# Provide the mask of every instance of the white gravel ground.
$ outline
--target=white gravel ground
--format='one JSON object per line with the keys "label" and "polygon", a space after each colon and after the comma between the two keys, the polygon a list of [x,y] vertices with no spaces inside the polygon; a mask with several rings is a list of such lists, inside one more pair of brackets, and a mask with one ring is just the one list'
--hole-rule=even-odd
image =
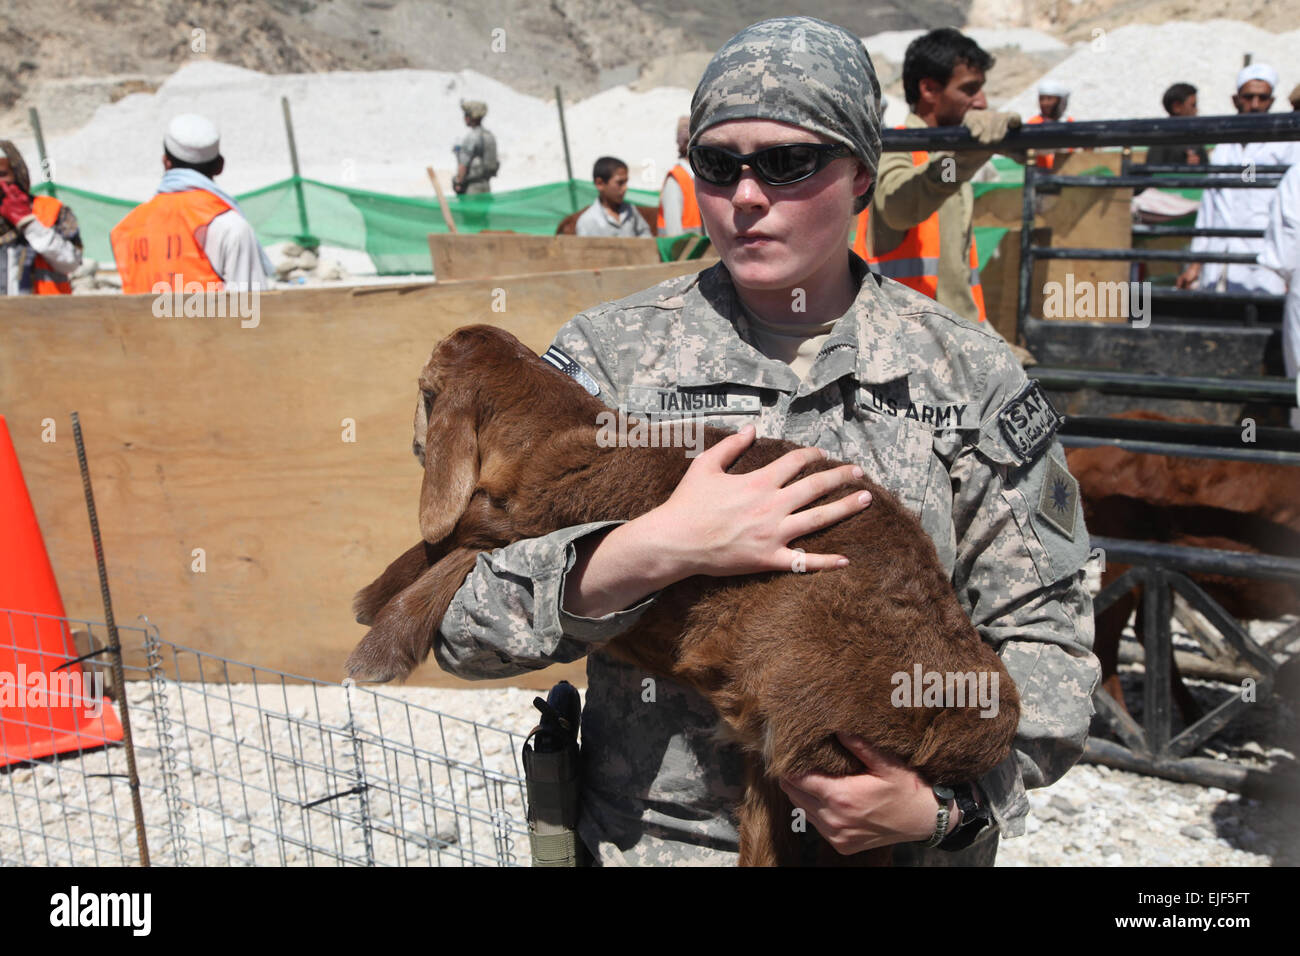
{"label": "white gravel ground", "polygon": [[[532,690],[387,688],[380,694],[353,688],[350,734],[348,692],[338,685],[289,684],[274,680],[257,684],[167,684],[165,697],[175,761],[172,792],[181,828],[168,826],[168,795],[151,684],[128,684],[150,849],[155,862],[207,865],[436,865],[528,863],[518,751],[535,718]],[[1294,865],[1300,861],[1293,810],[1224,792],[1081,763],[1052,786],[1031,792],[1026,836],[1002,842],[999,866]],[[0,771],[0,865],[81,863],[95,865],[134,863],[136,854],[129,792],[125,775],[125,752],[119,747]],[[1266,764],[1294,757],[1277,742],[1294,738],[1297,718],[1294,702],[1277,699],[1229,730],[1202,754]],[[1193,691],[1208,704],[1225,696],[1226,686],[1195,681]],[[366,778],[365,807],[355,791],[360,761]],[[368,847],[359,820],[370,819]],[[1125,669],[1125,681],[1137,680],[1134,667]]]}

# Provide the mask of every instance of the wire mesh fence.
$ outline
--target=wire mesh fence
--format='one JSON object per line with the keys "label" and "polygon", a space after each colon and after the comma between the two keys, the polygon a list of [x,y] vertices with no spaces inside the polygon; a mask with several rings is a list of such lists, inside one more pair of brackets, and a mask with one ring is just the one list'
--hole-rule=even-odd
{"label": "wire mesh fence", "polygon": [[[103,624],[0,609],[0,865],[138,865],[141,831],[153,865],[253,866],[528,865],[529,857],[520,736],[364,687],[311,680],[207,654],[164,641],[155,626],[118,627],[126,677],[125,688],[114,687],[107,661],[108,634]],[[114,739],[124,693],[129,710],[143,817],[134,819],[125,744]],[[53,690],[59,673],[81,674],[83,688],[65,677],[62,697]],[[55,669],[85,655],[80,665]],[[44,679],[44,696],[31,690]]]}

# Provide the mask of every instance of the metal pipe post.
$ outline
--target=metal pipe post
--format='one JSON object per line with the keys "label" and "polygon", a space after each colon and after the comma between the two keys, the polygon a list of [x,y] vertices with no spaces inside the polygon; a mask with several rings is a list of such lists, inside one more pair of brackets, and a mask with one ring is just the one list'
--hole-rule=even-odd
{"label": "metal pipe post", "polygon": [[1033,267],[1032,236],[1035,219],[1036,198],[1035,193],[1035,175],[1036,167],[1032,159],[1024,166],[1024,179],[1022,189],[1022,226],[1021,230],[1016,335],[1017,341],[1021,338],[1024,325],[1030,309],[1030,291]]}
{"label": "metal pipe post", "polygon": [[310,233],[297,153],[289,102],[287,98],[282,96],[281,102],[291,161],[293,178],[298,210],[301,234],[294,239],[301,245],[308,248],[316,248],[320,241]]}
{"label": "metal pipe post", "polygon": [[48,166],[46,149],[38,112],[35,107],[29,107],[29,118],[35,138],[42,171],[42,178],[49,182],[49,193],[51,197],[57,198],[57,194],[53,176]]}
{"label": "metal pipe post", "polygon": [[114,685],[118,690],[130,791],[135,822],[139,855],[142,866],[149,867],[150,861],[132,733],[127,693],[119,637],[113,614],[102,545],[78,412],[71,413],[76,450],[90,522],[101,592],[110,644]]}
{"label": "metal pipe post", "polygon": [[562,95],[560,86],[556,85],[555,92],[560,124],[571,203],[571,212],[578,212],[578,205],[571,162],[571,158],[563,107]]}

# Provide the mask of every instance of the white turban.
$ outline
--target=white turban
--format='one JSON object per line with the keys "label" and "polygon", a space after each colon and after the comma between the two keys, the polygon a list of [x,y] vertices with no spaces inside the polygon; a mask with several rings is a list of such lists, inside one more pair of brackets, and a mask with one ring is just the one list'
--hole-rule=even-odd
{"label": "white turban", "polygon": [[1039,96],[1069,97],[1071,90],[1064,82],[1056,79],[1043,79],[1036,88]]}
{"label": "white turban", "polygon": [[209,120],[196,114],[181,114],[172,119],[167,128],[164,139],[164,146],[167,152],[176,159],[191,163],[206,163],[216,158],[219,154],[219,134],[216,126]]}
{"label": "white turban", "polygon": [[1268,84],[1271,92],[1276,89],[1278,82],[1278,74],[1274,69],[1266,64],[1261,63],[1244,66],[1237,75],[1236,82],[1236,87],[1238,91],[1247,83],[1254,80],[1262,80]]}

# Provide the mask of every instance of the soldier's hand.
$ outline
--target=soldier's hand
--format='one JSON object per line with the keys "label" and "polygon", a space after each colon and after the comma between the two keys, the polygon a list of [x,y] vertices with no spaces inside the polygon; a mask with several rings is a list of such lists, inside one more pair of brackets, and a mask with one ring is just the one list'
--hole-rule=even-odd
{"label": "soldier's hand", "polygon": [[856,491],[835,502],[799,512],[810,503],[863,476],[859,466],[845,465],[791,481],[804,467],[828,457],[818,449],[796,449],[755,472],[733,475],[726,471],[754,441],[756,432],[750,425],[697,456],[667,502],[637,520],[668,549],[685,577],[697,574],[723,576],[777,570],[818,571],[848,565],[846,556],[796,552],[788,546],[793,539],[812,533],[866,508],[870,503],[870,492]]}
{"label": "soldier's hand", "polygon": [[[836,735],[842,745],[862,761],[866,769],[864,773],[841,777],[812,773],[780,780],[780,786],[795,806],[804,810],[808,820],[837,852],[846,855],[903,842],[928,840],[934,833],[939,803],[930,786],[902,762],[875,750],[862,738],[841,733]],[[955,808],[949,823],[949,833],[955,828],[961,817]]]}

